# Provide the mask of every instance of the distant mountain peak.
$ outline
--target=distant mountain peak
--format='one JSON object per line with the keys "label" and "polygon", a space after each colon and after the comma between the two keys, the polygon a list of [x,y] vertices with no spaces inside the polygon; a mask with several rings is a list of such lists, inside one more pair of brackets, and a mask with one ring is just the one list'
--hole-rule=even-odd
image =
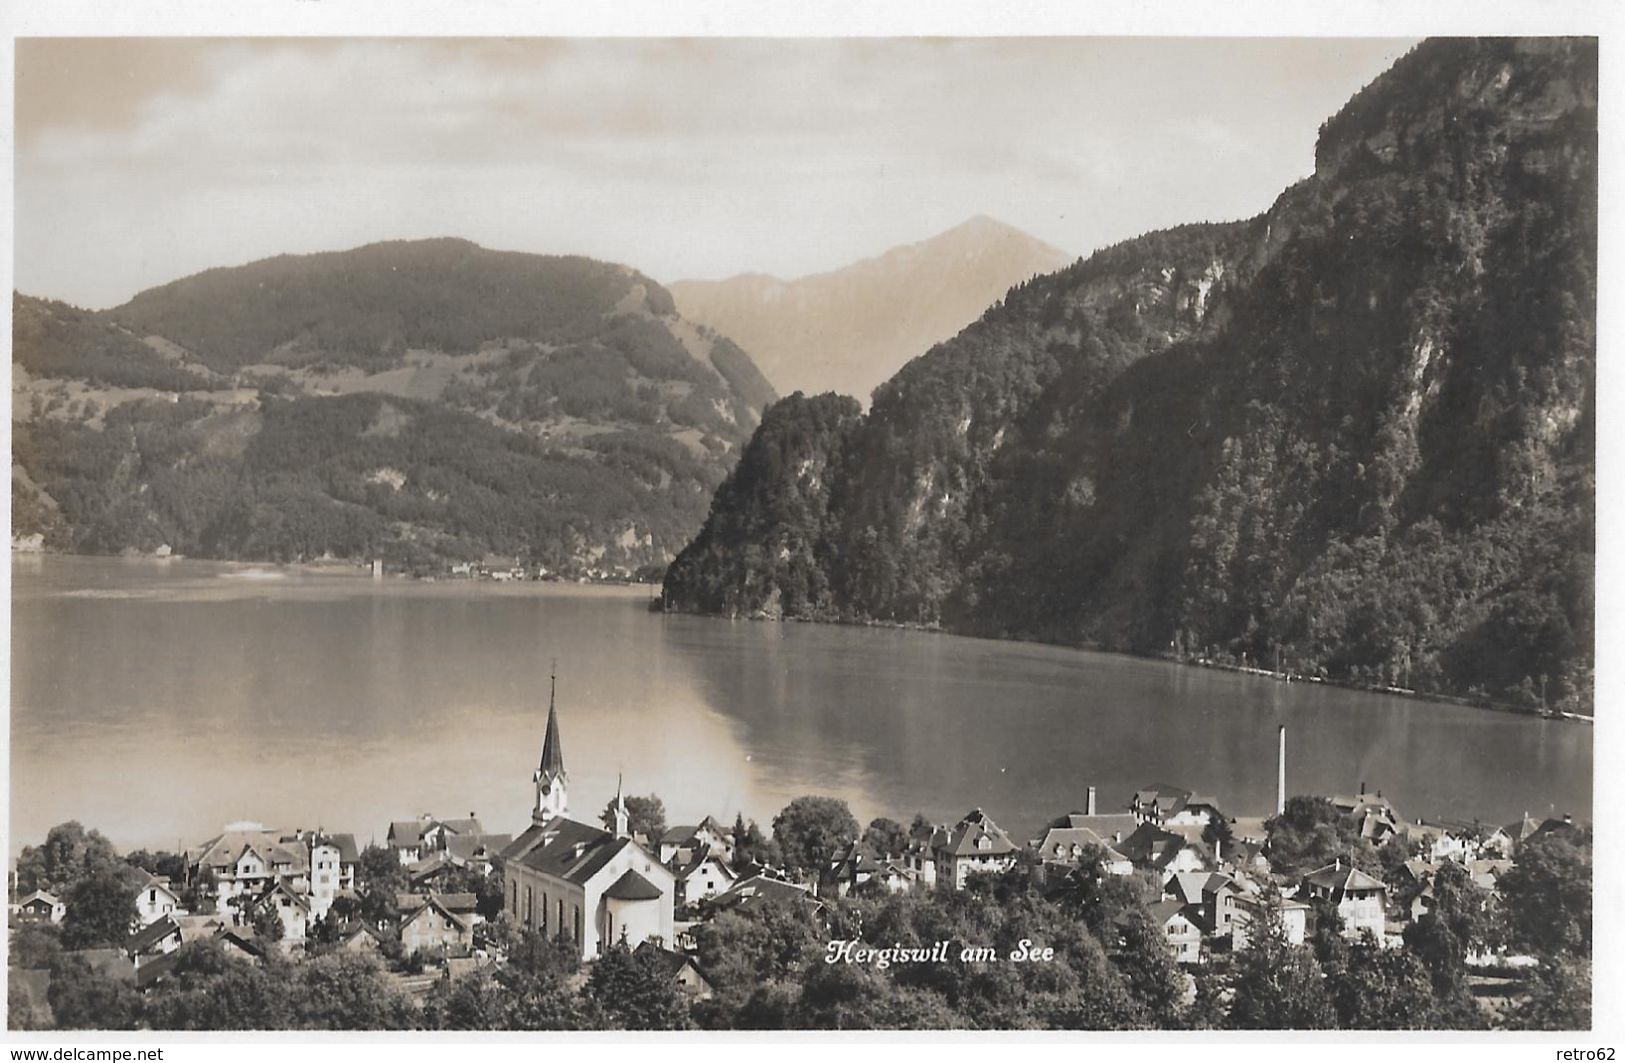
{"label": "distant mountain peak", "polygon": [[719,281],[681,281],[668,286],[683,315],[724,332],[745,346],[780,393],[835,391],[863,398],[909,360],[956,334],[1018,283],[1065,266],[1072,257],[1006,223],[980,213],[947,230],[830,271],[787,280],[761,274],[746,274]]}

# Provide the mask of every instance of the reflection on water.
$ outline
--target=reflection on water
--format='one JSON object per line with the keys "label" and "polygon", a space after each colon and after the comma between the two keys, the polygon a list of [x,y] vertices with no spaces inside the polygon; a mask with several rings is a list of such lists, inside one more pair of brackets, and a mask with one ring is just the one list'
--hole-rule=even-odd
{"label": "reflection on water", "polygon": [[793,796],[814,791],[845,796],[860,817],[957,816],[976,804],[1022,835],[1046,817],[1081,805],[1086,786],[1097,785],[1103,810],[1147,782],[1173,782],[1215,795],[1235,814],[1264,814],[1273,802],[1275,725],[1289,726],[1289,787],[1295,792],[1382,788],[1407,814],[1509,820],[1522,811],[1592,813],[1590,728],[1048,647],[887,630],[731,622],[647,613],[647,591],[558,585],[426,584],[296,572],[277,579],[222,579],[246,566],[52,557],[13,560],[12,852],[68,817],[99,827],[124,846],[194,842],[232,818],[348,830],[381,838],[391,818],[476,811],[491,830],[520,829],[529,814],[529,776],[539,749],[551,660],[557,657],[563,738],[576,816],[602,809],[622,772],[630,792],[660,794],[674,822],[740,810],[765,821]]}

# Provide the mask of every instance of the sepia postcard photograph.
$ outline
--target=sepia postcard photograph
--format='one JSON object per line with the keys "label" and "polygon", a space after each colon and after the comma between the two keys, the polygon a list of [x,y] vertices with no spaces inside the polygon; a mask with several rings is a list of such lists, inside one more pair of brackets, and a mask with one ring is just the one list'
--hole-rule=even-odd
{"label": "sepia postcard photograph", "polygon": [[513,1034],[651,1031],[694,1042],[722,1033],[1126,1031],[1216,1040],[1264,1031],[1589,1032],[1611,1020],[1592,980],[1598,516],[1599,35],[1563,33],[1164,34],[392,34],[383,22],[360,35],[24,33],[13,39],[6,1028],[16,1038],[118,1030],[129,1044],[178,1031]]}

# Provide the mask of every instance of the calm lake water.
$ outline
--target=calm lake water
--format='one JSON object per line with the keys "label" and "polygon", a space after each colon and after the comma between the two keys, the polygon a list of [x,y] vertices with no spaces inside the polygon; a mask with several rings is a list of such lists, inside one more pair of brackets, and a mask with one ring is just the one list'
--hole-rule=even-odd
{"label": "calm lake water", "polygon": [[1592,728],[1051,647],[889,630],[723,621],[648,613],[649,589],[413,582],[197,562],[13,556],[10,854],[70,817],[100,829],[122,847],[191,845],[238,818],[284,827],[322,826],[382,841],[391,818],[477,813],[491,831],[523,828],[545,719],[550,662],[557,660],[561,728],[575,816],[585,818],[606,804],[623,772],[628,793],[659,793],[673,823],[741,811],[764,822],[800,793],[837,794],[860,816],[955,818],[978,805],[1022,839],[1046,817],[1082,807],[1087,785],[1097,785],[1101,812],[1122,805],[1140,785],[1168,781],[1214,795],[1235,816],[1273,811],[1276,725],[1288,726],[1290,793],[1382,789],[1405,814],[1509,821],[1523,812],[1592,815]]}

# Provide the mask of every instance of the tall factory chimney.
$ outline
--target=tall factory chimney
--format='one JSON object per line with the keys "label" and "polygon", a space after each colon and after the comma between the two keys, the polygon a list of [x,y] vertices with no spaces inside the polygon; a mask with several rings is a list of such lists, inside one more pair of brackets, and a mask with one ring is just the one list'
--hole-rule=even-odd
{"label": "tall factory chimney", "polygon": [[1090,816],[1096,815],[1096,786],[1090,785],[1087,789],[1086,814]]}
{"label": "tall factory chimney", "polygon": [[1278,729],[1279,746],[1278,751],[1277,810],[1277,814],[1284,813],[1284,809],[1286,797],[1286,728],[1282,724]]}

